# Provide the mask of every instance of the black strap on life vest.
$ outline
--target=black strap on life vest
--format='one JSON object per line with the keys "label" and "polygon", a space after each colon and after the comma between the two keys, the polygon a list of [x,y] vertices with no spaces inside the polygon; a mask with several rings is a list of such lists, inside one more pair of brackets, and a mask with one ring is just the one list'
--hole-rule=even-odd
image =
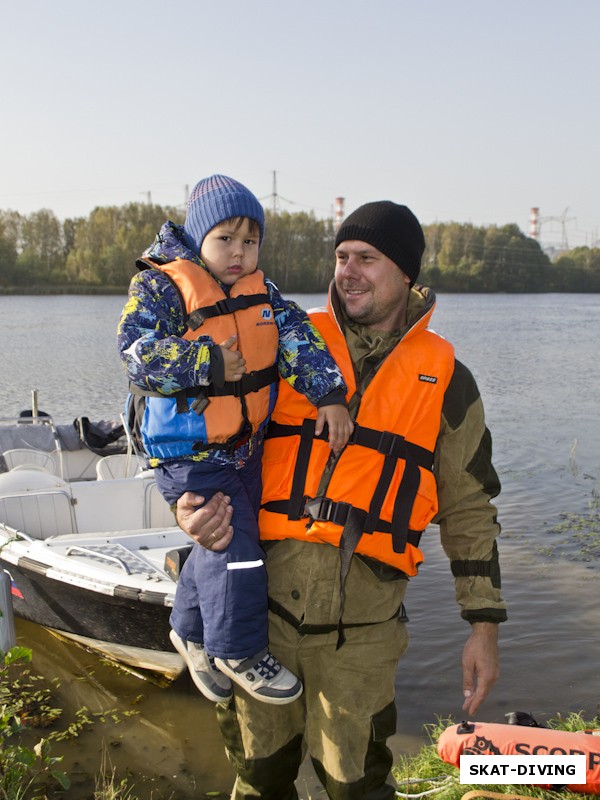
{"label": "black strap on life vest", "polygon": [[239,381],[226,382],[221,388],[211,384],[209,387],[199,387],[207,389],[207,396],[223,396],[232,395],[235,397],[240,397],[257,391],[278,381],[278,368],[276,363],[267,367],[247,373],[244,373]]}
{"label": "black strap on life vest", "polygon": [[[363,533],[372,534],[374,530],[391,533],[393,550],[398,553],[403,553],[408,543],[418,546],[422,532],[409,529],[408,523],[420,481],[419,465],[431,470],[433,462],[433,452],[408,442],[402,436],[390,432],[367,428],[356,424],[347,446],[357,445],[373,449],[385,456],[384,463],[368,512],[349,503],[333,501],[325,497],[308,498],[305,493],[305,484],[314,438],[315,420],[304,420],[301,426],[290,426],[271,422],[267,434],[268,438],[281,436],[300,435],[300,442],[289,501],[272,501],[263,505],[264,510],[287,514],[290,520],[298,520],[306,516],[312,521],[330,521],[343,527],[339,545],[340,557],[340,611],[338,623],[338,650],[345,641],[343,618],[343,611],[345,603],[345,585],[354,553]],[[399,458],[405,460],[405,468],[395,501],[391,525],[380,520],[380,512]],[[327,438],[325,430],[319,438]]]}
{"label": "black strap on life vest", "polygon": [[[367,517],[367,512],[344,502],[336,502],[326,497],[318,497],[305,500],[305,516],[310,517],[311,521],[330,521],[345,528],[349,518],[353,516],[354,520],[362,535],[365,531],[365,521]],[[422,531],[409,530],[407,533],[406,542],[417,548],[422,535]],[[393,523],[379,519],[374,530],[385,533],[392,533]],[[266,510],[273,511],[272,505],[277,505],[277,501],[265,505]]]}
{"label": "black strap on life vest", "polygon": [[260,294],[242,295],[235,297],[227,297],[222,299],[211,305],[198,308],[192,311],[185,319],[189,328],[193,331],[197,330],[204,322],[207,319],[218,316],[229,314],[258,305],[270,305],[270,300],[269,295],[265,293]]}
{"label": "black strap on life vest", "polygon": [[[357,514],[356,522],[364,533],[380,532],[391,533],[394,551],[400,553],[405,551],[407,542],[412,544],[420,539],[421,532],[409,529],[408,525],[414,501],[420,481],[419,467],[431,470],[433,462],[433,453],[425,448],[406,441],[401,435],[356,425],[347,446],[356,444],[384,454],[385,458],[381,474],[370,504],[368,513],[361,509],[345,503],[338,503],[322,497],[310,498],[305,495],[305,483],[314,438],[327,440],[328,436],[326,429],[318,438],[314,436],[315,420],[304,420],[301,426],[284,425],[273,421],[269,424],[266,436],[272,438],[300,435],[300,442],[289,501],[271,501],[263,506],[264,510],[286,514],[292,522],[308,516],[315,520],[329,521],[345,526],[350,509],[354,509]],[[406,460],[406,466],[396,498],[391,524],[380,519],[381,509],[399,458]],[[317,511],[317,517],[308,511],[308,503],[314,502],[310,511]]]}
{"label": "black strap on life vest", "polygon": [[[249,426],[246,420],[245,403],[244,399],[245,395],[259,390],[276,382],[278,378],[278,366],[274,364],[263,369],[244,374],[241,380],[236,382],[226,382],[221,388],[213,385],[190,387],[179,391],[172,395],[165,395],[157,391],[147,390],[130,383],[129,388],[131,394],[139,396],[147,396],[165,399],[173,398],[176,402],[177,408],[177,413],[188,413],[192,411],[201,416],[213,396],[233,396],[239,398],[243,405],[244,411],[244,421],[239,432],[224,443],[216,443],[196,442],[191,448],[197,451],[220,449],[230,453],[250,440]],[[187,404],[190,397],[196,398],[191,404]]]}
{"label": "black strap on life vest", "polygon": [[377,527],[382,506],[399,459],[403,459],[405,463],[404,473],[396,496],[391,525],[393,550],[399,554],[405,551],[409,533],[409,519],[420,481],[419,466],[431,470],[433,463],[433,452],[409,442],[401,435],[358,426],[356,436],[351,439],[355,443],[374,450],[384,455],[384,462],[379,480],[373,495],[364,526],[364,533],[372,533]]}
{"label": "black strap on life vest", "polygon": [[[316,421],[312,419],[305,419],[300,429],[300,443],[293,476],[288,515],[290,520],[298,520],[306,516],[305,505],[306,500],[305,489],[305,482],[313,443],[315,436],[315,429]],[[328,432],[324,429],[320,437],[326,440]],[[292,426],[277,426],[286,428]]]}
{"label": "black strap on life vest", "polygon": [[[154,397],[164,399],[175,398],[177,402],[178,413],[184,413],[189,411],[187,398],[192,397],[209,398],[215,396],[232,396],[240,398],[245,395],[259,390],[274,383],[278,380],[278,365],[274,364],[267,367],[244,374],[240,381],[225,382],[220,388],[214,385],[189,387],[178,391],[172,395],[166,395],[159,392],[142,388],[130,383],[129,388],[131,394]],[[207,404],[208,400],[202,407],[192,404],[192,408],[200,415]]]}
{"label": "black strap on life vest", "polygon": [[199,452],[213,450],[220,450],[230,455],[250,440],[252,432],[244,419],[239,431],[224,442],[217,442],[209,443],[201,441],[195,442],[192,446],[192,450]]}

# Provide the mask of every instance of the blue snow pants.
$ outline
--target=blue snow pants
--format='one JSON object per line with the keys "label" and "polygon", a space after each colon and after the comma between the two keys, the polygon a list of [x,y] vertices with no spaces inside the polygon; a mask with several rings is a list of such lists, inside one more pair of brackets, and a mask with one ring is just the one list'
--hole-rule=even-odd
{"label": "blue snow pants", "polygon": [[219,490],[230,497],[233,509],[232,524],[234,532],[232,540],[226,550],[215,552],[195,544],[181,571],[170,621],[171,626],[182,639],[204,644],[207,654],[221,658],[244,659],[255,655],[268,646],[268,602],[265,554],[260,545],[257,519],[262,489],[260,448],[241,469],[198,462],[178,462],[162,465],[155,470],[157,483],[163,496],[171,504],[187,490],[200,494],[208,501]]}

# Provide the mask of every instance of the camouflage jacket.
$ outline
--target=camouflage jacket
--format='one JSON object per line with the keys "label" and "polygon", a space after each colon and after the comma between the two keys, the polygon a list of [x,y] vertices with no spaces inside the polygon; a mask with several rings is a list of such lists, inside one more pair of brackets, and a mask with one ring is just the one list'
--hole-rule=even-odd
{"label": "camouflage jacket", "polygon": [[[144,269],[136,274],[131,281],[128,298],[118,326],[118,346],[123,365],[130,381],[141,388],[170,395],[181,389],[210,384],[210,347],[216,343],[209,337],[203,336],[191,341],[182,338],[187,329],[181,304],[176,290],[166,275],[158,270]],[[279,333],[278,368],[280,376],[317,406],[327,397],[329,402],[343,402],[346,389],[343,379],[322,338],[301,308],[294,302],[285,300],[273,282],[267,279],[266,284]],[[166,221],[153,243],[143,254],[144,258],[164,263],[182,259],[193,261],[205,268],[200,258],[188,249],[184,242],[182,227]],[[262,433],[258,433],[232,455],[219,450],[204,451],[190,458],[194,460],[209,460],[220,464],[243,463],[262,442]]]}

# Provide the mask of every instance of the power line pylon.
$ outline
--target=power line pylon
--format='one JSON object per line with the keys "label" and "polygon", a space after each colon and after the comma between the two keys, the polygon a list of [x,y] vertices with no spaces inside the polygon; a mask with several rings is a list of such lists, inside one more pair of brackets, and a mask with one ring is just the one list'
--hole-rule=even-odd
{"label": "power line pylon", "polygon": [[568,206],[560,217],[552,216],[544,217],[539,220],[540,228],[542,223],[549,222],[560,222],[562,229],[562,233],[561,250],[565,251],[569,250],[566,224],[572,221],[576,221],[576,217],[568,217],[569,208]]}

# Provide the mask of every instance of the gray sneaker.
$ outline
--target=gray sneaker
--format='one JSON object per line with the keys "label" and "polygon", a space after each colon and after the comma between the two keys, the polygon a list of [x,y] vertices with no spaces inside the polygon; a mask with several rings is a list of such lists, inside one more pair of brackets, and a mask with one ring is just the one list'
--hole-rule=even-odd
{"label": "gray sneaker", "polygon": [[239,660],[214,658],[215,665],[233,681],[261,701],[273,704],[286,704],[292,702],[302,694],[303,688],[301,681],[281,664],[268,650],[265,650],[253,657]]}
{"label": "gray sneaker", "polygon": [[202,694],[208,699],[216,703],[229,701],[233,694],[231,681],[214,664],[212,657],[208,656],[203,646],[197,643],[182,640],[175,631],[171,630],[169,636],[170,640],[177,651],[183,658],[188,668],[193,681]]}

